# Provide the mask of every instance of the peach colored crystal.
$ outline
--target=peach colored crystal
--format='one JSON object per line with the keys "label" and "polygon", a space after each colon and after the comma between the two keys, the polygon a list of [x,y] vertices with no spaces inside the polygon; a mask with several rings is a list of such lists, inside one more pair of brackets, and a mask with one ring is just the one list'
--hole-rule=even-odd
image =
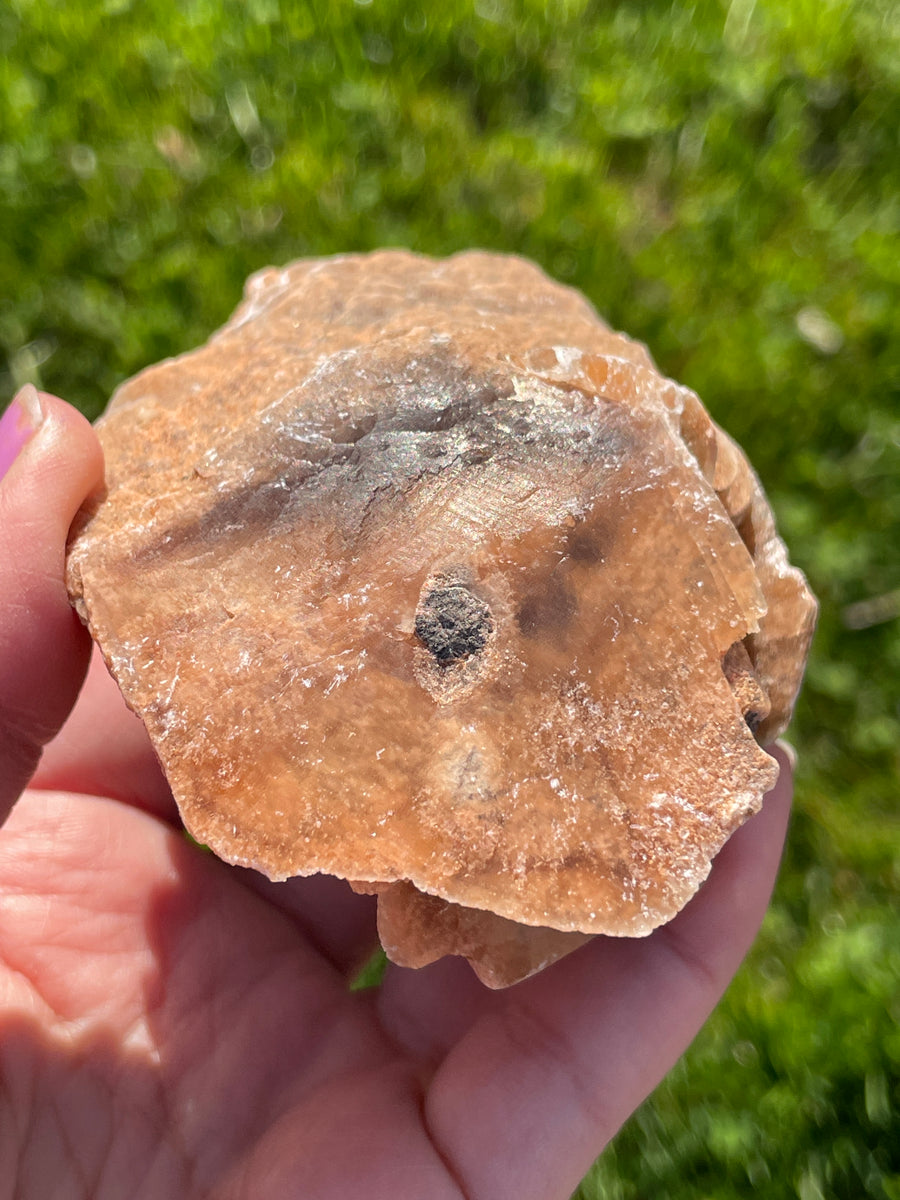
{"label": "peach colored crystal", "polygon": [[202,349],[150,368],[120,387],[98,427],[106,455],[108,494],[80,523],[69,552],[69,590],[129,703],[145,722],[190,832],[227,861],[255,867],[274,879],[326,871],[379,894],[381,938],[392,960],[413,966],[461,952],[492,987],[524,977],[595,933],[641,936],[672,917],[696,891],[729,834],[757,808],[777,769],[760,745],[784,729],[799,687],[816,608],[802,575],[789,566],[761,489],[740,450],[712,423],[694,394],[658,374],[644,347],[605,327],[583,297],[516,258],[472,252],[441,261],[387,251],[300,262],[252,277],[236,315]]}

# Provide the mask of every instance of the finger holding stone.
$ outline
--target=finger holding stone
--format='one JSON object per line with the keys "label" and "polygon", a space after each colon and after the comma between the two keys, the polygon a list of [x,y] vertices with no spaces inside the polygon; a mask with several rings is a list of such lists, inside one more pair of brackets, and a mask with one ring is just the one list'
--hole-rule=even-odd
{"label": "finger holding stone", "polygon": [[0,751],[0,823],[32,776],[44,746],[58,731],[76,700],[90,657],[90,640],[69,603],[64,582],[65,549],[68,530],[80,506],[103,481],[103,459],[99,443],[88,421],[69,405],[28,385],[19,392],[0,420]]}

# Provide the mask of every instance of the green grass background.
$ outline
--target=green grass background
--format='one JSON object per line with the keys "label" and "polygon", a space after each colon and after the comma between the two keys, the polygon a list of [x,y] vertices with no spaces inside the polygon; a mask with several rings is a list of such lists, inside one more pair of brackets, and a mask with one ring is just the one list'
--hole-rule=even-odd
{"label": "green grass background", "polygon": [[800,751],[797,806],[784,871],[761,939],[723,1004],[680,1066],[626,1127],[580,1188],[579,1200],[678,1197],[900,1200],[900,935],[896,911],[900,857],[897,793],[900,705],[900,9],[894,0],[745,0],[688,3],[537,0],[306,2],[267,0],[118,0],[53,3],[7,0],[0,6],[0,401],[29,379],[98,414],[115,384],[145,364],[195,345],[229,315],[249,271],[304,255],[398,244],[441,255],[473,244],[532,256],[557,278],[582,288],[608,320],[646,341],[663,369],[694,388],[757,464],[790,547],[823,602],[820,629],[792,735]]}

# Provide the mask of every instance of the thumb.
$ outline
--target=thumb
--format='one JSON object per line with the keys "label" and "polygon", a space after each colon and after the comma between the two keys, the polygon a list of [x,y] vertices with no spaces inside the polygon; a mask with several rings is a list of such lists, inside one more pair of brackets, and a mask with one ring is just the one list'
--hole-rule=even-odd
{"label": "thumb", "polygon": [[18,394],[0,420],[0,825],[32,776],[45,743],[57,732],[74,704],[89,661],[90,639],[69,604],[64,581],[65,548],[69,526],[82,503],[103,481],[103,461],[100,445],[88,421],[67,403],[28,386]]}

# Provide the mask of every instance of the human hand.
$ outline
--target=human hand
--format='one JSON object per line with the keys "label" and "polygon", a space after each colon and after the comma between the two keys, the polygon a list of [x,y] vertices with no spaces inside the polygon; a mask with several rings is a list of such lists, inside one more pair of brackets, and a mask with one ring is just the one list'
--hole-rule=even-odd
{"label": "human hand", "polygon": [[[15,804],[0,837],[0,1178],[21,1200],[124,1200],[389,1198],[393,1200],[565,1200],[604,1144],[677,1060],[716,1003],[758,930],[777,869],[789,810],[791,768],[780,751],[781,777],[760,812],[732,837],[699,894],[675,920],[646,939],[595,939],[545,972],[504,992],[485,990],[462,960],[447,959],[416,972],[389,966],[380,989],[351,993],[347,983],[375,944],[373,900],[320,876],[273,885],[251,871],[229,867],[183,838],[169,792],[139,721],[128,712],[96,655],[77,703],[91,644],[69,607],[62,579],[66,531],[81,502],[102,479],[101,451],[89,424],[60,400],[42,395],[43,419],[0,483],[0,819]],[[33,775],[40,749],[66,721]]]}

